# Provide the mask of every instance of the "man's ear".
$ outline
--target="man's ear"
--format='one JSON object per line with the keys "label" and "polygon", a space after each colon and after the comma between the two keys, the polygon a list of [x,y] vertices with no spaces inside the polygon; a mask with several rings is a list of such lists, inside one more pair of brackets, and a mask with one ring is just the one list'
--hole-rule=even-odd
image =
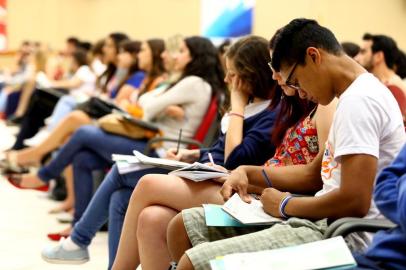
{"label": "man's ear", "polygon": [[314,47],[309,47],[306,49],[306,53],[309,57],[313,63],[318,64],[320,64],[321,58],[321,54],[319,49]]}

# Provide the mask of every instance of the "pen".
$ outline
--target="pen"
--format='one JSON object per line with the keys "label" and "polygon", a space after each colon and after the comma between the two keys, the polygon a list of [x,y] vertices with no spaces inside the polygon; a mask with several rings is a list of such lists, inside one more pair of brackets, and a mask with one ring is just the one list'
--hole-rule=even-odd
{"label": "pen", "polygon": [[210,162],[213,164],[211,165],[215,165],[213,158],[210,152],[208,152],[208,155]]}
{"label": "pen", "polygon": [[176,155],[177,155],[179,151],[181,138],[182,134],[182,127],[179,132],[179,135],[177,145]]}

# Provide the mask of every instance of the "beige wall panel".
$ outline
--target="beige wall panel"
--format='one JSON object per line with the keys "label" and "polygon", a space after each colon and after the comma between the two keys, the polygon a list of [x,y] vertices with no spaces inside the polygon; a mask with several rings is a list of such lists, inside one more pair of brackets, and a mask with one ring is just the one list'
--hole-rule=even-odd
{"label": "beige wall panel", "polygon": [[[21,41],[25,39],[45,41],[58,48],[63,46],[65,38],[70,35],[76,35],[81,38],[94,41],[113,31],[124,31],[134,38],[165,37],[177,33],[187,35],[200,34],[200,0],[8,0],[9,11],[8,20],[9,43],[11,49],[16,48]],[[406,50],[406,0],[270,0],[256,0],[254,32],[269,39],[277,28],[285,24],[295,17],[304,17],[315,18],[332,30],[340,40],[353,41],[358,42],[364,32],[381,33],[393,36],[402,48]]]}

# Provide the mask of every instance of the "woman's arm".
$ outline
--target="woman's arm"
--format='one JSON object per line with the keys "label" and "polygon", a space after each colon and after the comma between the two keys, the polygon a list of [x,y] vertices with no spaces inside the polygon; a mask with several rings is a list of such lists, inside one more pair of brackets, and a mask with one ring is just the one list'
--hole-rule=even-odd
{"label": "woman's arm", "polygon": [[83,83],[83,81],[78,78],[74,77],[72,78],[67,80],[55,81],[51,81],[51,87],[55,88],[72,89],[80,87]]}
{"label": "woman's arm", "polygon": [[240,79],[236,76],[232,81],[231,90],[231,110],[229,118],[229,124],[225,139],[224,161],[226,162],[230,154],[235,148],[236,146],[240,145],[243,140],[243,133],[244,113],[244,109],[248,102],[248,86]]}
{"label": "woman's arm", "polygon": [[319,146],[319,152],[312,162],[305,165],[295,165],[282,167],[244,166],[240,166],[230,175],[228,180],[223,186],[225,197],[228,199],[233,190],[244,196],[248,184],[264,188],[268,187],[264,174],[264,170],[270,180],[273,187],[279,190],[302,194],[314,193],[320,189],[322,185],[320,172],[321,168],[321,164],[330,127],[333,119],[337,101],[335,100],[327,106],[318,106],[317,110],[314,116],[314,120],[316,124]]}
{"label": "woman's arm", "polygon": [[123,108],[124,108],[129,104],[131,103],[130,98],[133,93],[139,92],[139,89],[129,84],[124,84],[120,89],[118,92],[117,96],[115,97],[114,102],[119,106]]}
{"label": "woman's arm", "polygon": [[[185,78],[180,81],[170,89],[166,90],[164,93],[154,96],[154,98],[148,100],[148,102],[140,102],[140,106],[141,106],[144,112],[143,119],[145,121],[150,121],[167,108],[172,105],[180,105],[188,103],[195,103],[196,99],[200,97],[205,88],[209,88],[208,84],[200,78],[195,76],[191,76],[186,78]],[[210,91],[207,91],[207,95],[210,95]]]}

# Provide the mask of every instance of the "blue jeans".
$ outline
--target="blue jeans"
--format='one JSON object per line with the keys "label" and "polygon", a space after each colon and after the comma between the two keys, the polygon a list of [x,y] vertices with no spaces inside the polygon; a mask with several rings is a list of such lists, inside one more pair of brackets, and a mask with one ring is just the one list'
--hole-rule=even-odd
{"label": "blue jeans", "polygon": [[113,135],[105,132],[96,126],[87,125],[80,128],[73,134],[69,141],[58,151],[57,155],[50,163],[43,167],[38,172],[39,178],[45,182],[47,182],[52,179],[58,177],[69,164],[73,164],[74,176],[75,204],[75,212],[73,224],[79,220],[90,201],[93,194],[93,180],[92,171],[106,169],[112,165],[111,155],[114,153],[131,155],[133,150],[143,151],[147,143],[147,140],[135,140],[120,136]]}
{"label": "blue jeans", "polygon": [[56,125],[66,116],[72,111],[74,110],[77,105],[76,99],[72,96],[69,95],[65,95],[60,98],[57,103],[50,117],[50,121],[47,127],[49,131],[53,130]]}
{"label": "blue jeans", "polygon": [[78,222],[74,226],[71,236],[72,241],[83,248],[89,246],[92,239],[100,228],[108,219],[109,223],[109,270],[115,258],[117,250],[122,227],[125,215],[132,192],[140,178],[146,174],[155,173],[160,173],[165,174],[170,171],[163,169],[153,168],[134,172],[122,175],[120,175],[115,164],[103,181],[91,200],[86,210]]}

